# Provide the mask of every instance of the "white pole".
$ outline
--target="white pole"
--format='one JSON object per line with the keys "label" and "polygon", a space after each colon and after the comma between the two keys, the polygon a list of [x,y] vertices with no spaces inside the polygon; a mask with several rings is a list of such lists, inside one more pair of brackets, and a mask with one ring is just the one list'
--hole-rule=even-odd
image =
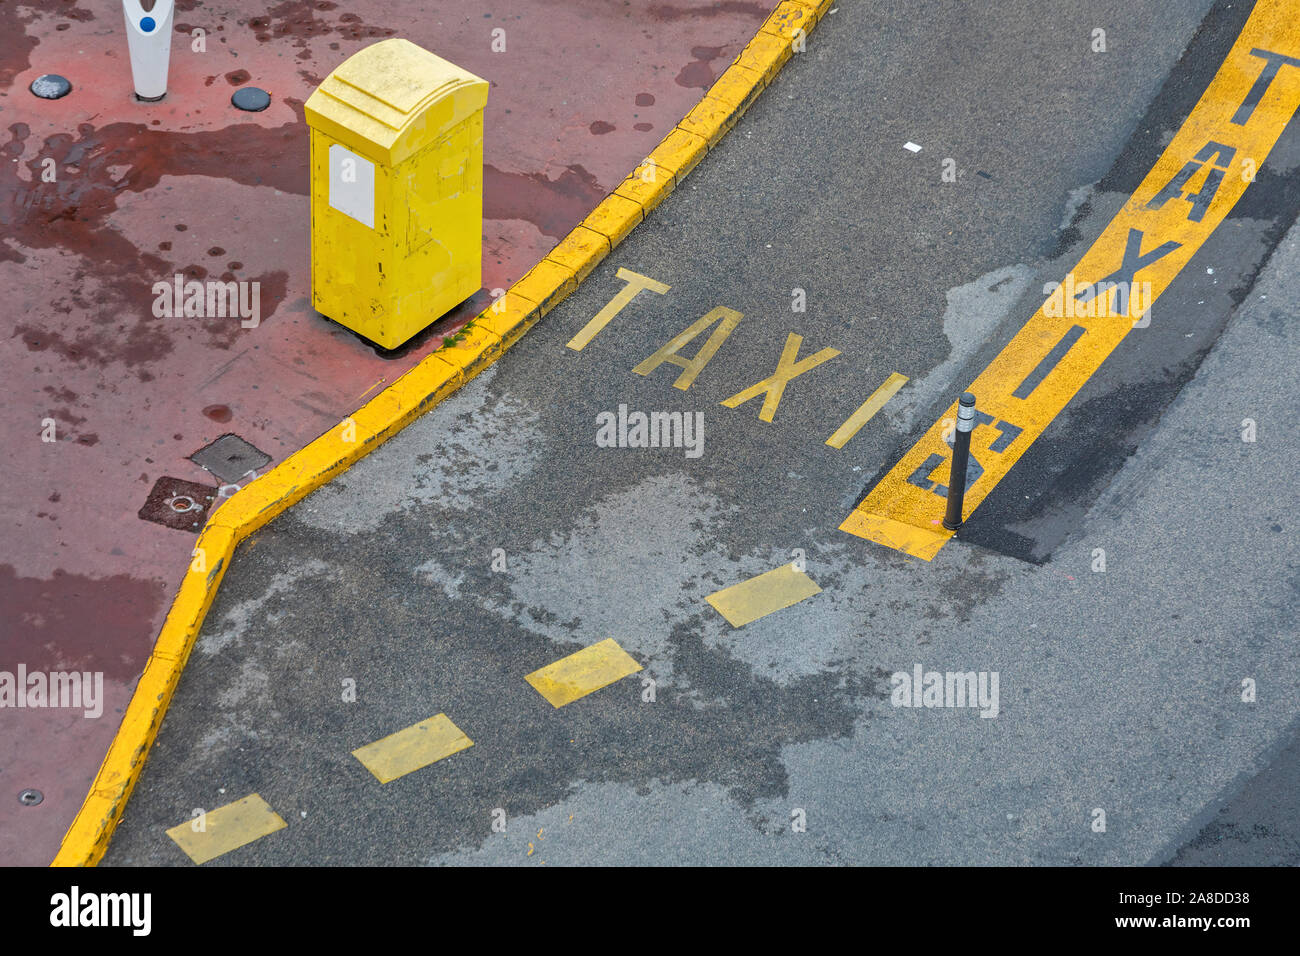
{"label": "white pole", "polygon": [[174,0],[154,0],[149,9],[145,10],[139,0],[122,0],[135,92],[139,99],[149,101],[159,100],[166,94],[174,8]]}

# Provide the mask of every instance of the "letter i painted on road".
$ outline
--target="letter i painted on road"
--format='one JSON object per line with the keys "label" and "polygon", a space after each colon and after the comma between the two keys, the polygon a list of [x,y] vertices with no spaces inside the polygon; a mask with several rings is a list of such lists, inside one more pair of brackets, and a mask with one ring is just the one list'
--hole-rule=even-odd
{"label": "letter i painted on road", "polygon": [[[1300,104],[1300,21],[1293,1],[1260,0],[1209,87],[1145,179],[1058,289],[966,390],[976,394],[980,413],[972,437],[965,506],[973,512],[1125,337],[1145,309],[1164,291],[1239,200]],[[840,526],[841,530],[929,561],[953,535],[941,527],[952,451],[944,437],[944,419],[956,418],[955,402],[869,493]],[[1150,297],[1129,294],[1149,283]]]}

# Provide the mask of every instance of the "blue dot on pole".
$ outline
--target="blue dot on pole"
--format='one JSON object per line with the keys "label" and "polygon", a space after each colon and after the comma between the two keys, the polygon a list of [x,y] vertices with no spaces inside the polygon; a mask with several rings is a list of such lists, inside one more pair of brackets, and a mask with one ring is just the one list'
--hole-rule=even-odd
{"label": "blue dot on pole", "polygon": [[148,33],[152,32],[156,26],[155,20],[151,17],[145,16],[140,22],[140,27],[143,32]]}

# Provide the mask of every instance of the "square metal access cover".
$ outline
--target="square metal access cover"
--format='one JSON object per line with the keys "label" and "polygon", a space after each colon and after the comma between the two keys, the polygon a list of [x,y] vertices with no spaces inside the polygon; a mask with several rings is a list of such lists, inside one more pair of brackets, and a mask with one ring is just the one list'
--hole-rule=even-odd
{"label": "square metal access cover", "polygon": [[259,469],[271,460],[269,456],[235,434],[230,433],[222,436],[190,456],[190,460],[204,468],[227,484],[237,482],[250,472]]}
{"label": "square metal access cover", "polygon": [[217,488],[167,476],[157,480],[138,516],[142,519],[161,524],[173,529],[198,533],[206,522],[209,513],[217,497]]}

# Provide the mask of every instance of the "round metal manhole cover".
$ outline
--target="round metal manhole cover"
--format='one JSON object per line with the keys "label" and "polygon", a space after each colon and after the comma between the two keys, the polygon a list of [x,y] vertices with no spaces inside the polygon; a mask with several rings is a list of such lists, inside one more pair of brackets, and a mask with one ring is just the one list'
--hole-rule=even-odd
{"label": "round metal manhole cover", "polygon": [[55,74],[45,74],[36,78],[31,84],[29,88],[32,93],[40,98],[53,100],[58,99],[68,94],[71,90],[71,83],[65,77]]}
{"label": "round metal manhole cover", "polygon": [[232,104],[241,110],[248,111],[262,111],[269,107],[272,98],[266,91],[256,87],[243,87],[235,91],[231,98]]}
{"label": "round metal manhole cover", "polygon": [[43,793],[35,789],[25,789],[18,795],[19,802],[26,806],[34,806],[40,804],[43,800]]}

